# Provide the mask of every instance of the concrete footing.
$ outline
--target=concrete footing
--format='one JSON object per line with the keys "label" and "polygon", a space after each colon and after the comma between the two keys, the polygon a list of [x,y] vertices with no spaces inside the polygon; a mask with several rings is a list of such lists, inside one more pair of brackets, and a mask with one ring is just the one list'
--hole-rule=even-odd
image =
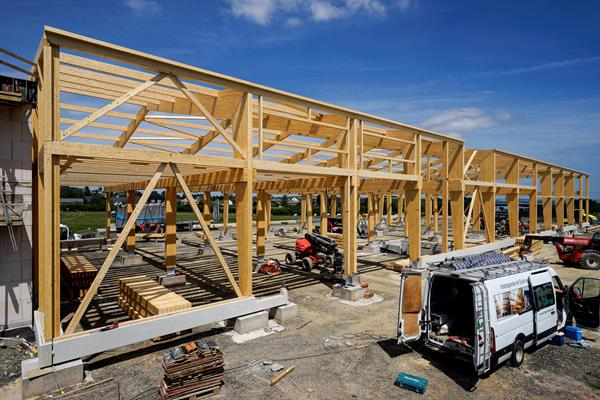
{"label": "concrete footing", "polygon": [[141,255],[132,253],[121,253],[119,258],[120,260],[121,265],[127,266],[131,265],[135,265],[143,263],[143,258]]}
{"label": "concrete footing", "polygon": [[361,251],[368,254],[376,254],[381,252],[381,242],[377,241],[372,241],[362,248]]}
{"label": "concrete footing", "polygon": [[266,328],[270,325],[268,324],[269,316],[268,311],[262,311],[257,313],[247,315],[236,318],[234,324],[234,331],[240,334],[250,333],[249,332]]}
{"label": "concrete footing", "polygon": [[184,285],[187,283],[185,274],[177,274],[173,275],[159,275],[157,278],[158,283],[166,287]]}
{"label": "concrete footing", "polygon": [[297,304],[291,302],[287,304],[270,310],[270,317],[276,320],[279,324],[283,325],[298,316],[298,308]]}
{"label": "concrete footing", "polygon": [[333,290],[332,295],[339,298],[350,301],[357,301],[363,298],[368,288],[364,288],[359,285],[353,286],[346,286],[339,284],[335,284],[337,285],[333,285]]}
{"label": "concrete footing", "polygon": [[64,389],[82,382],[84,378],[84,372],[82,360],[73,361],[41,369],[38,366],[38,359],[34,358],[22,361],[22,398],[26,399],[43,394],[58,390]]}

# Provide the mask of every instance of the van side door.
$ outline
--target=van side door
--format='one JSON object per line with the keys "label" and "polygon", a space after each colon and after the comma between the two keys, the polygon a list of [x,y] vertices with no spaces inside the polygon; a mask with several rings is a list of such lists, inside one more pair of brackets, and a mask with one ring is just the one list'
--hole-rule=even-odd
{"label": "van side door", "polygon": [[487,289],[483,283],[478,282],[472,284],[474,297],[475,322],[474,331],[474,346],[473,359],[475,369],[480,376],[490,370],[491,366],[491,349],[490,326],[490,321],[488,309],[488,293]]}
{"label": "van side door", "polygon": [[536,343],[540,343],[549,339],[556,333],[558,318],[556,310],[556,299],[550,274],[547,270],[533,272],[529,278],[532,289],[534,308],[534,329]]}
{"label": "van side door", "polygon": [[419,339],[424,331],[424,324],[423,320],[426,319],[425,304],[425,298],[422,280],[426,271],[412,270],[402,272],[400,284],[400,293],[398,317],[397,342],[398,344],[411,342]]}
{"label": "van side door", "polygon": [[569,310],[575,319],[578,326],[597,331],[600,331],[600,278],[584,277],[579,277],[569,289],[568,296],[569,306]]}

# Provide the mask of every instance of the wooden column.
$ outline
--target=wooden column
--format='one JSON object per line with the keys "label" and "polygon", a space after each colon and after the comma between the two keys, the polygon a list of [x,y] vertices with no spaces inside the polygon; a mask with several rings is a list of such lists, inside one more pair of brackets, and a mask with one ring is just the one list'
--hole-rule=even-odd
{"label": "wooden column", "polygon": [[430,228],[432,224],[432,205],[431,198],[430,194],[425,193],[425,227]]}
{"label": "wooden column", "polygon": [[378,194],[377,215],[376,225],[379,225],[383,219],[384,209],[384,202],[385,198],[384,194],[380,193]]}
{"label": "wooden column", "polygon": [[228,229],[229,211],[229,193],[224,193],[223,208],[223,230],[224,234],[227,233]]}
{"label": "wooden column", "polygon": [[[506,196],[508,205],[509,235],[512,237],[519,237],[519,189],[512,189]],[[511,162],[507,171],[505,179],[507,184],[518,185],[519,183],[519,175],[520,163],[518,159],[511,160]]]}
{"label": "wooden column", "polygon": [[540,181],[541,187],[542,199],[543,221],[544,230],[549,230],[552,226],[552,177],[550,169],[546,169],[541,176]]}
{"label": "wooden column", "polygon": [[564,213],[565,209],[564,192],[564,176],[562,171],[557,174],[553,176],[553,195],[555,203],[556,223],[557,227],[561,229],[564,225]]}
{"label": "wooden column", "polygon": [[265,211],[266,215],[266,228],[267,232],[269,232],[271,223],[271,215],[272,201],[272,197],[270,193],[266,192],[265,193],[265,203],[266,207]]}
{"label": "wooden column", "polygon": [[532,185],[535,189],[530,193],[529,198],[529,233],[537,233],[537,225],[538,213],[537,206],[538,190],[537,192],[538,184],[538,179],[537,164],[534,163],[532,166]]}
{"label": "wooden column", "polygon": [[472,197],[473,205],[472,224],[472,228],[473,232],[480,232],[481,230],[481,205],[479,193],[475,194]]}
{"label": "wooden column", "polygon": [[586,176],[585,182],[586,180],[586,204],[585,208],[586,218],[586,222],[589,223],[590,221],[589,215],[590,211],[589,212],[590,200],[590,177]]}
{"label": "wooden column", "polygon": [[408,173],[417,177],[419,181],[413,182],[408,182],[405,190],[406,202],[406,225],[405,232],[407,233],[409,241],[409,252],[410,260],[414,262],[420,258],[421,254],[421,189],[422,185],[421,168],[421,136],[415,133],[415,144],[410,146],[406,159],[414,160],[414,163],[408,164]]}
{"label": "wooden column", "polygon": [[233,130],[235,141],[245,154],[234,153],[236,158],[240,158],[245,160],[244,175],[245,179],[235,184],[236,200],[236,221],[239,281],[240,290],[243,296],[252,296],[252,221],[253,217],[252,208],[253,179],[252,154],[252,97],[251,93],[244,93],[238,107],[237,117],[233,124]]}
{"label": "wooden column", "polygon": [[332,192],[330,203],[330,214],[332,218],[336,218],[337,216],[337,194],[333,193]]}
{"label": "wooden column", "polygon": [[204,192],[203,203],[203,216],[206,222],[210,225],[212,221],[211,202],[211,192],[206,191],[208,192]]}
{"label": "wooden column", "polygon": [[306,203],[307,223],[307,231],[310,233],[314,232],[313,231],[313,220],[312,193],[307,193],[306,196]]}
{"label": "wooden column", "polygon": [[177,197],[177,191],[176,187],[167,187],[165,194],[165,269],[168,270],[176,268],[176,229]]}
{"label": "wooden column", "polygon": [[260,190],[257,194],[256,213],[257,217],[256,218],[256,252],[257,258],[265,257],[265,240],[267,228],[266,205],[266,193],[264,190]]}
{"label": "wooden column", "polygon": [[449,248],[448,238],[449,240],[449,223],[448,219],[449,215],[448,205],[449,201],[448,175],[449,167],[449,142],[442,142],[442,155],[441,159],[442,163],[440,172],[442,181],[442,230],[442,253],[448,252]]}
{"label": "wooden column", "polygon": [[390,193],[388,193],[387,198],[387,220],[386,222],[388,226],[392,225],[392,212],[393,212],[392,208],[393,204],[392,199],[392,194]]}
{"label": "wooden column", "polygon": [[32,183],[35,188],[34,204],[34,214],[36,218],[33,227],[35,238],[34,248],[35,272],[34,286],[37,291],[38,310],[44,314],[43,338],[48,340],[61,335],[60,312],[60,189],[59,183],[60,167],[58,157],[43,153],[43,145],[48,142],[58,141],[60,137],[58,84],[59,78],[59,48],[48,44],[44,44],[38,68],[41,79],[38,80],[38,90],[37,121],[34,117],[33,171],[36,175]]}
{"label": "wooden column", "polygon": [[374,194],[372,193],[368,193],[367,202],[368,229],[368,242],[371,242],[373,240],[374,232],[375,221],[374,208]]}
{"label": "wooden column", "polygon": [[569,173],[565,178],[565,193],[566,201],[567,221],[569,225],[575,224],[575,182],[574,178],[573,173]]}
{"label": "wooden column", "polygon": [[[340,188],[342,213],[343,232],[344,274],[347,276],[351,276],[357,273],[357,218],[360,211],[358,190],[359,182],[355,174],[354,176],[347,176],[344,180],[344,185]],[[357,171],[357,156],[358,132],[363,124],[354,118],[349,121],[349,129],[345,139],[340,144],[340,148],[346,150],[347,154],[338,157],[340,167],[347,168]]]}
{"label": "wooden column", "polygon": [[305,229],[306,223],[306,207],[307,209],[306,197],[304,196],[302,196],[301,204],[300,217],[300,230],[301,230]]}
{"label": "wooden column", "polygon": [[108,243],[109,240],[110,242],[111,236],[111,230],[110,232],[111,224],[111,193],[112,192],[109,191],[105,192],[105,197],[106,225],[105,237]]}
{"label": "wooden column", "polygon": [[464,232],[464,172],[464,145],[456,145],[456,148],[451,152],[450,161],[448,172],[450,194],[449,194],[451,206],[453,239],[455,249],[463,249],[465,241]]}
{"label": "wooden column", "polygon": [[438,197],[437,193],[432,196],[433,212],[433,232],[437,233],[439,229],[439,216],[438,201]]}
{"label": "wooden column", "polygon": [[584,221],[584,212],[585,214],[583,198],[584,200],[584,188],[583,175],[580,175],[578,181],[579,179],[579,193],[578,191],[579,197],[578,204],[579,214],[578,223],[581,225]]}
{"label": "wooden column", "polygon": [[[128,220],[131,216],[135,206],[136,190],[129,190],[127,193],[127,207],[126,211],[127,215]],[[129,232],[127,238],[127,252],[130,253],[134,252],[136,243],[136,239],[135,234],[136,223],[134,223],[133,226]]]}
{"label": "wooden column", "polygon": [[496,195],[495,189],[496,177],[496,161],[494,152],[490,152],[481,162],[480,167],[480,179],[485,182],[493,184],[491,187],[481,187],[480,192],[486,237],[487,244],[495,242],[495,227]]}
{"label": "wooden column", "polygon": [[324,191],[320,193],[320,227],[321,235],[327,236],[328,235],[327,224],[328,219],[327,216],[327,201],[326,192]]}

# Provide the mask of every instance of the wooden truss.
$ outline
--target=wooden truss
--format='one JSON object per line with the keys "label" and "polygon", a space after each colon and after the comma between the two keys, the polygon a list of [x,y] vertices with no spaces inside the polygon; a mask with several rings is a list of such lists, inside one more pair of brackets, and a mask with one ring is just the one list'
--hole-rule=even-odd
{"label": "wooden truss", "polygon": [[[33,117],[35,152],[34,162],[35,233],[36,298],[44,318],[44,335],[47,341],[60,336],[59,185],[101,186],[108,192],[130,192],[131,214],[89,291],[63,334],[76,336],[75,329],[122,244],[135,245],[130,229],[152,190],[166,188],[167,212],[166,269],[175,266],[174,230],[176,193],[183,192],[207,235],[207,243],[211,245],[237,297],[252,296],[253,194],[257,199],[257,256],[264,255],[264,237],[269,223],[271,195],[282,193],[303,194],[307,228],[312,225],[312,195],[319,195],[324,224],[328,203],[330,215],[337,215],[338,199],[343,223],[342,242],[347,276],[357,273],[357,227],[361,194],[368,197],[370,233],[377,221],[392,222],[392,198],[398,198],[398,214],[405,215],[411,260],[418,260],[423,223],[442,234],[444,250],[448,250],[451,236],[454,249],[464,248],[467,231],[481,229],[480,218],[494,222],[496,196],[507,196],[511,235],[518,235],[519,196],[530,196],[530,217],[537,221],[537,198],[542,198],[544,229],[552,225],[552,200],[556,205],[557,224],[562,227],[564,209],[569,223],[575,223],[574,211],[577,198],[580,224],[589,201],[589,174],[499,150],[467,150],[460,139],[245,81],[46,26],[36,59],[39,90],[38,106]],[[239,279],[236,283],[208,228],[191,192],[209,192],[235,193]],[[494,224],[485,224],[487,241],[495,241]],[[143,190],[142,198],[134,205],[135,190]],[[425,198],[425,220],[420,209]],[[107,224],[111,216],[107,205]],[[465,210],[465,196],[470,204]]]}

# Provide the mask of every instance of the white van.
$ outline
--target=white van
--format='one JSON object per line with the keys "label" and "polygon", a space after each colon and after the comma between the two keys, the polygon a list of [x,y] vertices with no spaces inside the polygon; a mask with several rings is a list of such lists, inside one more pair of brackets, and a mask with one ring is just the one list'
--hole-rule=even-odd
{"label": "white van", "polygon": [[[563,306],[564,288],[556,272],[545,264],[525,261],[514,261],[501,264],[460,270],[454,270],[442,267],[430,267],[425,270],[412,269],[404,272],[401,277],[398,328],[398,343],[405,343],[422,338],[429,347],[437,350],[450,352],[455,356],[472,364],[479,375],[487,373],[494,366],[510,359],[512,365],[518,366],[523,362],[525,349],[550,340],[565,324],[567,314]],[[579,278],[594,280],[593,286],[600,288],[600,281],[596,278]],[[598,308],[597,300],[594,307]]]}

